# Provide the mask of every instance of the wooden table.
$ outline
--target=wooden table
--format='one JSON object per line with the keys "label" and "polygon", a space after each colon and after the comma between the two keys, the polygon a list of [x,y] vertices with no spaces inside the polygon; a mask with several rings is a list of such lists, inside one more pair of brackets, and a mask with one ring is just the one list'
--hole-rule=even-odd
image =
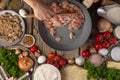
{"label": "wooden table", "polygon": [[[99,18],[100,18],[97,14],[96,12],[98,7],[102,6],[99,4],[101,3],[98,3],[94,5],[89,9],[88,10],[90,13],[92,20],[93,24],[92,27],[92,31],[90,36],[88,40],[84,45],[77,49],[70,51],[64,52],[55,50],[46,45],[43,41],[41,41],[38,31],[38,20],[34,18],[29,18],[25,19],[26,25],[26,29],[27,27],[26,33],[34,35],[34,36],[36,40],[35,46],[36,45],[37,45],[42,53],[44,54],[42,55],[46,55],[50,52],[55,52],[55,53],[60,55],[66,59],[70,59],[78,57],[84,49],[86,49],[92,46],[94,42],[94,39],[93,41],[95,33],[99,31],[96,29],[96,24]],[[29,12],[27,13],[33,13],[31,8],[26,4],[24,4],[24,8]]]}

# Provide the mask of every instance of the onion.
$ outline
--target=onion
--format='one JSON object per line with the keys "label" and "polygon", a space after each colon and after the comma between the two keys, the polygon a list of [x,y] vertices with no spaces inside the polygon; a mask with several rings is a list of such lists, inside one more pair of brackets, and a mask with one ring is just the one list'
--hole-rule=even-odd
{"label": "onion", "polygon": [[29,57],[24,57],[20,59],[19,60],[18,64],[20,69],[24,71],[28,71],[32,68],[34,64],[33,60]]}
{"label": "onion", "polygon": [[92,54],[89,58],[89,62],[93,64],[94,64],[95,67],[97,67],[101,65],[102,65],[102,64],[104,60],[101,55],[97,54]]}
{"label": "onion", "polygon": [[97,26],[97,27],[99,30],[99,32],[103,32],[110,31],[111,32],[112,25],[111,25],[110,21],[109,21],[106,19],[103,18],[99,20]]}

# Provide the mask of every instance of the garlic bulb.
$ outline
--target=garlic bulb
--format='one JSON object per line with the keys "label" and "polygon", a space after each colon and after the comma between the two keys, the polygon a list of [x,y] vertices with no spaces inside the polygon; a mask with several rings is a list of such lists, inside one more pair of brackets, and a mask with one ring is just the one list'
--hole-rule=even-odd
{"label": "garlic bulb", "polygon": [[108,49],[104,48],[103,48],[99,50],[98,53],[103,56],[106,56],[108,53],[109,52]]}
{"label": "garlic bulb", "polygon": [[19,11],[20,17],[21,15],[24,19],[26,16],[24,15],[28,13],[23,9],[20,9]]}
{"label": "garlic bulb", "polygon": [[83,64],[85,60],[82,56],[80,56],[75,59],[75,63],[80,66],[83,65]]}

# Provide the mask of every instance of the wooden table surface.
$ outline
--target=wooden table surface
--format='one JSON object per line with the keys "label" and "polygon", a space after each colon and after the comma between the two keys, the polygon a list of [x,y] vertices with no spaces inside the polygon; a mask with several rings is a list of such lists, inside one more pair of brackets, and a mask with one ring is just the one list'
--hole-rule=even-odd
{"label": "wooden table surface", "polygon": [[[42,55],[46,55],[50,52],[55,52],[55,53],[60,55],[64,57],[66,59],[70,59],[78,57],[84,49],[91,47],[94,42],[94,39],[93,41],[95,33],[99,31],[96,29],[96,24],[99,18],[100,18],[97,14],[96,12],[97,8],[101,6],[100,3],[96,3],[98,4],[95,4],[89,9],[88,10],[90,13],[92,20],[93,25],[92,26],[92,31],[89,38],[86,43],[79,48],[71,51],[64,52],[55,50],[46,45],[43,41],[41,41],[38,31],[38,20],[35,18],[26,18],[25,21],[27,30],[26,31],[27,34],[31,34],[34,35],[34,36],[36,40],[35,46],[36,45],[37,45],[42,53],[44,54]],[[33,13],[31,8],[26,4],[24,2],[24,7],[28,12],[29,13]]]}

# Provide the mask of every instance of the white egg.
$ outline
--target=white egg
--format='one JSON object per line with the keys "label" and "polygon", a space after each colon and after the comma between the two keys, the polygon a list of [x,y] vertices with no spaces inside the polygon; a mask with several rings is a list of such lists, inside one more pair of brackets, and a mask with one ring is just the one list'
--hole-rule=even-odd
{"label": "white egg", "polygon": [[75,61],[76,64],[81,66],[81,64],[82,66],[85,60],[82,56],[80,56],[76,58]]}
{"label": "white egg", "polygon": [[103,48],[99,50],[98,53],[103,56],[106,56],[108,53],[109,52],[108,49],[104,48]]}
{"label": "white egg", "polygon": [[24,15],[28,13],[23,9],[20,9],[19,12],[20,16],[25,17],[23,18],[27,17]]}
{"label": "white egg", "polygon": [[41,64],[46,62],[46,56],[39,56],[38,59],[38,63]]}

